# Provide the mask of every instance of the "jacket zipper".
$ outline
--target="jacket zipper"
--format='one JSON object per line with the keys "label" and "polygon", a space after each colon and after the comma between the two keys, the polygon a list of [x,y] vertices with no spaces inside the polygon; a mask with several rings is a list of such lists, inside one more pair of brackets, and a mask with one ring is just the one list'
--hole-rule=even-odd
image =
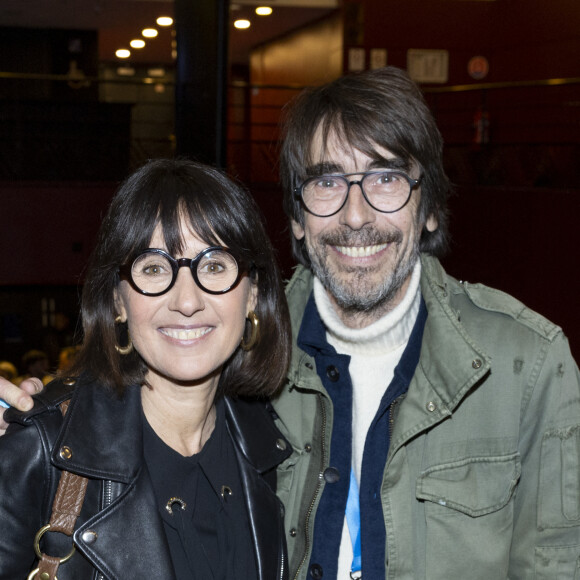
{"label": "jacket zipper", "polygon": [[389,411],[389,445],[392,440],[392,436],[394,427],[394,418],[395,410],[398,404],[399,400],[400,399],[396,399],[391,403]]}
{"label": "jacket zipper", "polygon": [[111,505],[112,501],[112,483],[110,480],[106,480],[104,486],[104,490],[103,509]]}
{"label": "jacket zipper", "polygon": [[[389,450],[388,454],[390,455],[394,427],[395,415],[396,409],[405,397],[405,392],[398,397],[390,404],[389,411],[389,423],[388,427],[389,433]],[[388,554],[388,543],[385,547],[385,554],[387,566],[389,561]]]}
{"label": "jacket zipper", "polygon": [[319,393],[317,395],[321,410],[322,422],[322,452],[321,465],[319,472],[318,482],[311,502],[306,514],[305,523],[305,535],[306,539],[304,556],[297,569],[294,580],[297,580],[300,571],[306,560],[310,546],[310,541],[308,529],[310,519],[314,506],[322,485],[322,479],[321,475],[326,464],[326,447],[325,443],[326,431],[326,412],[323,400],[323,396]]}
{"label": "jacket zipper", "polygon": [[396,413],[398,407],[406,397],[406,393],[402,393],[390,404],[389,409],[389,455],[390,453],[390,449],[392,441],[392,437],[394,428],[395,417]]}
{"label": "jacket zipper", "polygon": [[284,519],[285,509],[281,501],[277,498],[279,506],[279,511],[280,515],[278,529],[281,540],[279,547],[279,571],[278,580],[283,580],[286,566],[285,549],[286,551],[285,541],[285,537]]}
{"label": "jacket zipper", "polygon": [[[103,502],[103,509],[109,506],[112,502],[112,482],[109,480],[104,481]],[[104,576],[99,573],[96,580],[105,580]]]}

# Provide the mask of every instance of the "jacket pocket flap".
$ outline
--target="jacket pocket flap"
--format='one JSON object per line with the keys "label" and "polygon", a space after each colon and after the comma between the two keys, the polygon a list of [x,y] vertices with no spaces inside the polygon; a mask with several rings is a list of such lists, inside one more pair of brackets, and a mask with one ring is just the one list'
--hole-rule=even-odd
{"label": "jacket pocket flap", "polygon": [[521,470],[520,458],[518,452],[507,456],[473,457],[434,466],[424,471],[418,478],[416,488],[416,499],[429,501],[461,512],[473,517],[484,515],[498,510],[508,503],[519,478]]}

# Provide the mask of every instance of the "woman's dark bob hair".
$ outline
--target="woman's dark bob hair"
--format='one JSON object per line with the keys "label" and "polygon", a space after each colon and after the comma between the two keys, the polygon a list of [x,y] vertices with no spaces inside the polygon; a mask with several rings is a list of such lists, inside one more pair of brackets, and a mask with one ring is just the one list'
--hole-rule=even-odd
{"label": "woman's dark bob hair", "polygon": [[100,229],[96,247],[92,255],[82,293],[82,314],[84,341],[70,374],[75,375],[87,372],[104,385],[121,393],[130,385],[144,385],[147,367],[137,351],[121,357],[114,345],[124,342],[116,326],[115,290],[120,283],[119,268],[138,252],[147,248],[157,225],[161,226],[168,253],[177,256],[182,250],[183,242],[180,221],[183,216],[196,234],[209,245],[226,245],[242,263],[250,265],[251,279],[258,287],[256,312],[260,326],[260,340],[250,352],[238,348],[224,365],[218,388],[219,395],[269,396],[275,393],[285,377],[290,355],[290,322],[283,287],[271,244],[265,232],[260,213],[250,195],[216,169],[186,160],[156,160],[148,163],[129,177],[116,194]]}

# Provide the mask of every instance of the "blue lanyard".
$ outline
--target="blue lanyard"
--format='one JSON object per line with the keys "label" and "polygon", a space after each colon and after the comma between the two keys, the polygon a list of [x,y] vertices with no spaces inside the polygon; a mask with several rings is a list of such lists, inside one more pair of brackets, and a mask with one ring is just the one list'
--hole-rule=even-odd
{"label": "blue lanyard", "polygon": [[345,514],[353,549],[353,559],[351,569],[351,578],[356,579],[361,578],[362,558],[361,559],[360,509],[359,492],[358,485],[354,471],[351,467],[350,484]]}

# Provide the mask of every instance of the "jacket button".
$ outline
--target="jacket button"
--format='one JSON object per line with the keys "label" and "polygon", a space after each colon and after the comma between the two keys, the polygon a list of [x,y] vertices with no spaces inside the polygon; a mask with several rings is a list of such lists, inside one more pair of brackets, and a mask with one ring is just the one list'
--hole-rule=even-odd
{"label": "jacket button", "polygon": [[312,450],[312,445],[310,443],[306,443],[308,444],[305,444],[304,449],[305,452],[310,453]]}
{"label": "jacket button", "polygon": [[289,533],[291,537],[296,537],[297,533],[297,532],[296,528],[292,528]]}
{"label": "jacket button", "polygon": [[91,530],[86,530],[82,535],[82,539],[85,543],[90,544],[94,543],[97,539],[97,533]]}
{"label": "jacket button", "polygon": [[72,451],[69,447],[65,446],[64,446],[60,448],[59,454],[62,459],[67,460],[71,458],[72,456]]}
{"label": "jacket button", "polygon": [[474,369],[478,369],[481,368],[482,364],[482,362],[480,359],[476,359],[472,361],[472,366]]}
{"label": "jacket button", "polygon": [[433,402],[431,401],[427,403],[426,407],[429,412],[433,412],[437,409],[437,405]]}
{"label": "jacket button", "polygon": [[336,382],[340,379],[340,374],[337,368],[333,365],[330,366],[326,368],[326,374],[328,378],[331,382]]}
{"label": "jacket button", "polygon": [[63,384],[70,386],[74,385],[76,383],[76,379],[72,377],[67,377],[63,379]]}
{"label": "jacket button", "polygon": [[280,438],[276,440],[276,448],[281,451],[285,451],[287,447],[286,441]]}
{"label": "jacket button", "polygon": [[324,480],[328,483],[335,483],[339,481],[340,479],[340,474],[338,469],[334,467],[327,467],[323,473]]}
{"label": "jacket button", "polygon": [[323,576],[323,572],[322,567],[318,564],[312,564],[310,567],[310,577],[316,580],[321,579]]}

